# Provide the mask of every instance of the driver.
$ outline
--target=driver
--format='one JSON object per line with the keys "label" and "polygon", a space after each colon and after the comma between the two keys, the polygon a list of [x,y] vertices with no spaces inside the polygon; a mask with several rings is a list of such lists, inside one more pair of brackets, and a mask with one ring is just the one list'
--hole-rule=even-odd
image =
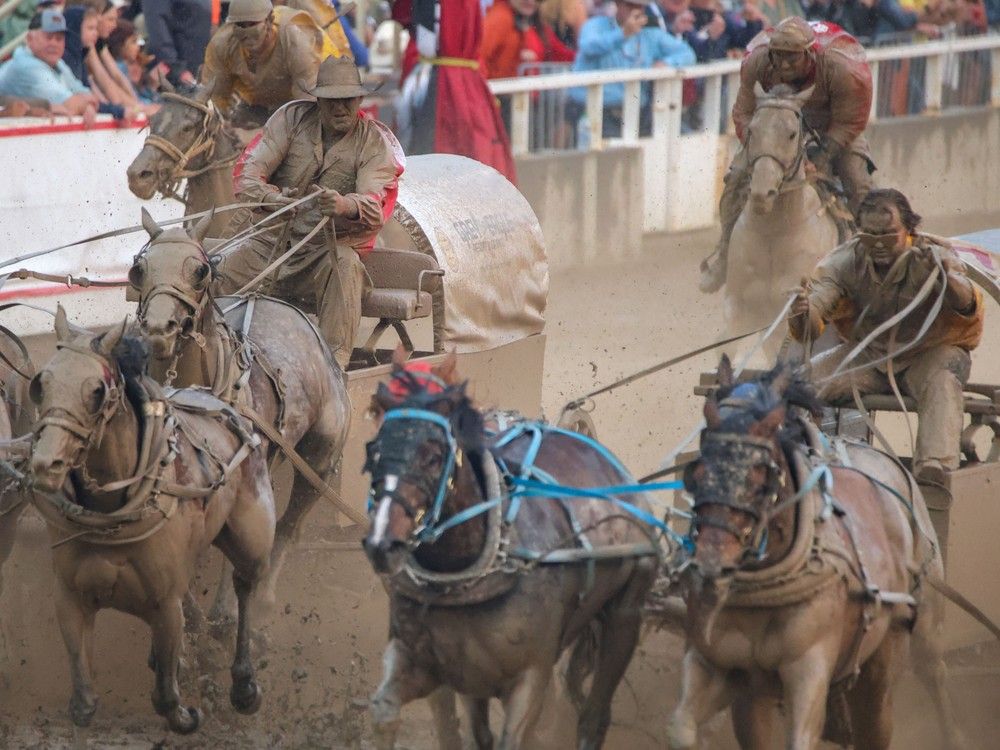
{"label": "driver", "polygon": [[861,47],[854,38],[830,24],[816,25],[831,36],[825,44],[820,44],[812,26],[801,17],[788,17],[767,33],[767,43],[752,48],[742,63],[739,89],[732,113],[737,135],[743,147],[738,151],[726,176],[720,207],[721,237],[713,255],[702,263],[700,287],[705,294],[717,291],[725,281],[729,242],[733,229],[746,201],[751,171],[746,149],[747,128],[756,108],[755,88],[758,83],[766,92],[778,84],[791,85],[797,92],[811,89],[812,93],[803,107],[804,121],[820,140],[810,158],[818,173],[840,177],[851,210],[855,211],[872,184],[871,174],[875,169],[863,131],[869,119],[873,93],[872,77]]}
{"label": "driver", "polygon": [[[918,480],[942,484],[945,471],[958,468],[964,409],[963,389],[971,369],[970,351],[980,343],[984,314],[982,294],[967,277],[962,261],[946,241],[916,232],[921,218],[911,208],[908,199],[896,189],[870,191],[857,211],[861,233],[837,248],[818,265],[811,281],[801,289],[790,310],[789,329],[795,340],[817,340],[827,323],[833,323],[844,343],[812,359],[812,374],[824,399],[848,398],[856,387],[859,394],[891,392],[890,377],[898,378],[900,391],[916,399],[918,420],[913,470]],[[878,336],[845,369],[867,364],[867,368],[855,373],[833,374],[849,352],[913,301],[933,271],[943,272],[944,289],[940,278],[927,297],[904,318]],[[896,354],[892,353],[915,341],[913,346]],[[919,336],[926,320],[930,326]]]}
{"label": "driver", "polygon": [[[245,129],[257,129],[281,106],[295,99],[311,98],[309,91],[315,83],[319,64],[328,56],[339,57],[341,53],[308,13],[285,6],[273,7],[270,0],[233,0],[225,24],[214,34],[207,48],[201,77],[203,85],[211,91],[212,100],[218,109],[228,115],[233,125]],[[240,103],[233,108],[232,96],[239,96]]]}

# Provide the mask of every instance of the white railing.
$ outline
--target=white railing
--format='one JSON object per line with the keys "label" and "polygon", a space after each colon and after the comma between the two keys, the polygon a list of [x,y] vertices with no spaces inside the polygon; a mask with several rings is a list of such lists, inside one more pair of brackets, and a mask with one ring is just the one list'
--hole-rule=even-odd
{"label": "white railing", "polygon": [[[723,60],[682,69],[662,68],[553,74],[489,81],[491,91],[502,100],[509,96],[510,133],[513,152],[518,156],[555,147],[533,138],[533,98],[540,92],[563,92],[580,86],[587,91],[575,149],[591,151],[622,145],[643,147],[646,231],[659,231],[712,225],[719,181],[733,149],[732,124],[727,112],[738,88],[740,60]],[[931,115],[953,106],[1000,106],[1000,33],[870,49],[867,54],[876,85],[870,120],[901,115]],[[605,137],[604,85],[621,82],[626,89],[620,112],[620,137]],[[684,81],[698,81],[700,116],[694,126],[687,117],[682,125]],[[668,200],[668,196],[682,193],[699,195],[699,200]],[[977,92],[960,79],[976,74]],[[648,86],[648,111],[643,113],[642,86]],[[640,121],[645,119],[645,132],[640,135]],[[894,105],[895,100],[906,101],[906,106]]]}

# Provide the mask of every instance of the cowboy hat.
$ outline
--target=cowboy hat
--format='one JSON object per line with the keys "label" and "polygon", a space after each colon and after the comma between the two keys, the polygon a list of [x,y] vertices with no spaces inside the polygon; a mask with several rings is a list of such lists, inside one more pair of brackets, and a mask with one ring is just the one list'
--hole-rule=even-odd
{"label": "cowboy hat", "polygon": [[362,85],[359,69],[351,59],[345,57],[337,58],[331,56],[326,58],[319,67],[315,86],[307,90],[310,94],[318,98],[331,99],[343,99],[361,97],[371,93],[379,87]]}

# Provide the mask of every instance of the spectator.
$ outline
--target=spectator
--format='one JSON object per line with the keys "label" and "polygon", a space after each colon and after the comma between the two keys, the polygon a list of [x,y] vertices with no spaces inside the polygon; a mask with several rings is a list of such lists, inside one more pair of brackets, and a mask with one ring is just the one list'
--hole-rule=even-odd
{"label": "spectator", "polygon": [[862,41],[873,42],[899,40],[899,34],[906,32],[919,32],[930,38],[940,37],[940,29],[936,25],[922,22],[917,12],[904,9],[897,0],[856,0],[847,8],[847,15],[850,19],[850,27],[854,35]]}
{"label": "spectator", "polygon": [[984,0],[986,18],[989,26],[994,27],[1000,26],[1000,0]]}
{"label": "spectator", "polygon": [[11,60],[0,67],[0,94],[23,98],[39,98],[48,101],[53,114],[81,115],[86,128],[92,127],[96,116],[99,101],[72,73],[62,58],[65,47],[66,24],[62,11],[47,9],[35,15],[30,21],[26,45],[16,49]]}
{"label": "spectator", "polygon": [[[623,0],[618,2],[615,17],[599,16],[587,20],[581,31],[578,53],[574,66],[575,71],[630,69],[644,69],[667,66],[686,66],[695,62],[695,53],[687,43],[672,36],[656,26],[647,26],[646,3],[639,0]],[[604,85],[604,123],[602,129],[606,138],[621,135],[624,83]],[[641,119],[640,133],[649,132],[651,125],[650,95],[647,87],[642,88],[640,104]],[[586,88],[571,89],[570,96],[582,107],[586,98]]]}
{"label": "spectator", "polygon": [[[327,35],[341,56],[345,56],[354,60],[359,67],[368,67],[368,50],[355,33],[346,15],[341,15],[341,3],[337,0],[275,0],[274,5],[286,5],[293,9],[307,12]],[[348,11],[354,9],[348,6]]]}
{"label": "spectator", "polygon": [[22,99],[22,98],[0,95],[0,117],[48,117],[52,114],[47,101],[39,99]]}
{"label": "spectator", "polygon": [[572,49],[576,48],[581,28],[588,18],[587,8],[583,0],[541,0],[539,10],[542,20],[552,28],[557,38],[567,47]]}
{"label": "spectator", "polygon": [[138,100],[109,77],[95,49],[99,36],[100,14],[91,5],[73,5],[64,12],[67,28],[63,60],[77,79],[99,98],[98,114],[110,114],[117,119],[131,119],[138,111]]}
{"label": "spectator", "polygon": [[167,79],[173,84],[195,85],[197,72],[202,64],[211,33],[212,0],[143,0],[143,9],[148,40],[149,53],[168,67]]}
{"label": "spectator", "polygon": [[572,62],[576,54],[559,41],[552,28],[541,20],[538,0],[496,0],[486,12],[483,23],[483,36],[480,55],[487,79],[517,77],[521,65],[525,63],[554,62]]}
{"label": "spectator", "polygon": [[134,24],[122,18],[108,39],[108,49],[123,74],[128,78],[139,101],[144,104],[154,104],[160,101],[157,82],[150,71],[159,70],[154,57],[143,52],[143,42],[136,32]]}
{"label": "spectator", "polygon": [[849,7],[857,0],[813,0],[803,4],[804,10],[803,16],[810,21],[818,21],[837,24],[853,35],[855,31]]}

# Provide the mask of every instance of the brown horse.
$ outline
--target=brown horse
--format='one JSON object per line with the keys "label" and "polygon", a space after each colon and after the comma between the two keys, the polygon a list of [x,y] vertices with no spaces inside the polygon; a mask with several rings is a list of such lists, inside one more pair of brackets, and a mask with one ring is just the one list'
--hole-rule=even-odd
{"label": "brown horse", "polygon": [[858,748],[889,748],[892,731],[892,687],[908,643],[913,646],[915,670],[930,691],[947,744],[958,741],[944,686],[944,664],[938,648],[944,601],[920,580],[943,573],[936,539],[921,492],[910,475],[887,456],[861,443],[844,442],[839,446],[820,436],[811,422],[791,413],[801,406],[816,414],[820,407],[811,388],[781,366],[756,381],[734,386],[728,359],[722,359],[719,396],[706,401],[700,458],[686,472],[685,483],[694,498],[693,532],[696,549],[684,581],[687,616],[682,698],[670,721],[668,738],[671,748],[694,748],[699,726],[733,701],[733,725],[742,748],[771,748],[774,719],[780,703],[789,717],[786,747],[801,750],[816,748],[826,729],[840,728],[839,739]]}
{"label": "brown horse", "polygon": [[[604,451],[558,430],[487,436],[482,415],[455,381],[397,368],[391,387],[380,386],[374,405],[386,414],[376,438],[369,446],[373,522],[363,544],[375,570],[384,576],[390,592],[390,641],[384,654],[384,677],[371,705],[380,748],[393,748],[402,705],[423,697],[431,697],[442,748],[460,748],[460,737],[447,712],[447,687],[464,696],[477,748],[493,747],[488,718],[488,700],[499,697],[506,713],[500,748],[522,748],[533,735],[555,664],[563,651],[599,630],[592,687],[583,704],[577,729],[579,748],[599,748],[610,723],[610,702],[638,640],[642,603],[656,573],[657,559],[648,530],[615,503],[597,500],[560,500],[556,497],[514,499],[501,489],[499,464],[517,476],[540,476],[575,487],[607,486],[631,481],[622,467]],[[643,509],[645,497],[632,495],[623,498]]]}
{"label": "brown horse", "polygon": [[253,714],[262,700],[250,656],[249,599],[258,581],[266,574],[274,535],[274,504],[266,460],[244,422],[226,404],[199,390],[178,391],[166,398],[159,384],[144,375],[146,350],[140,340],[124,336],[125,323],[100,336],[71,332],[61,307],[56,318],[57,353],[31,381],[30,395],[40,410],[30,462],[36,505],[48,524],[57,582],[57,616],[69,655],[73,686],[69,715],[77,726],[88,726],[98,706],[91,673],[94,617],[99,609],[113,608],[144,620],[152,630],[151,666],[156,670],[152,705],[175,732],[188,733],[198,729],[199,712],[180,703],[177,676],[183,629],[182,604],[199,555],[214,543],[233,564],[239,615],[230,699],[237,711]]}
{"label": "brown horse", "polygon": [[[201,219],[190,235],[182,228],[161,229],[144,210],[142,218],[151,242],[137,257],[129,273],[130,282],[139,295],[138,321],[152,349],[151,376],[163,383],[170,372],[173,386],[209,386],[217,396],[239,408],[249,406],[280,433],[321,477],[332,483],[349,428],[350,406],[344,375],[313,325],[295,307],[266,297],[243,300],[227,297],[214,299],[210,291],[214,267],[201,245],[212,216]],[[278,522],[270,572],[262,593],[265,600],[273,603],[276,581],[289,548],[297,538],[306,516],[321,493],[297,470],[288,506]],[[272,442],[269,447],[272,456],[277,448]]]}
{"label": "brown horse", "polygon": [[[210,102],[210,90],[198,86],[187,95],[166,92],[161,108],[149,121],[150,130],[142,149],[127,169],[129,189],[140,199],[149,200],[158,192],[165,197],[173,197],[183,201],[188,214],[234,203],[232,172],[233,166],[243,148],[242,140]],[[224,237],[232,219],[229,213],[219,213],[211,223],[210,234],[214,237]],[[183,196],[177,194],[179,181],[187,179],[187,188]]]}

